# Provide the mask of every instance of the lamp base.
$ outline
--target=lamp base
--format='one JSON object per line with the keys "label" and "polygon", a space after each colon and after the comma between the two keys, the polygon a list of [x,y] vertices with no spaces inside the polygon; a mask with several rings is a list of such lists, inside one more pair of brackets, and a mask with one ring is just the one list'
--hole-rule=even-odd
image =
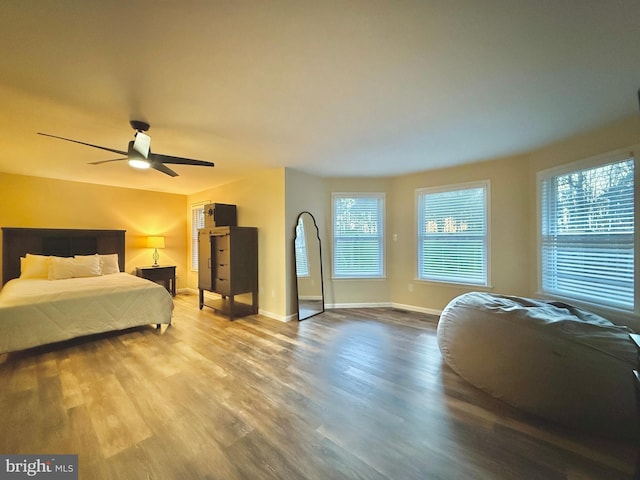
{"label": "lamp base", "polygon": [[155,267],[159,267],[160,265],[158,264],[159,254],[157,248],[156,248],[152,256],[154,262],[152,266]]}

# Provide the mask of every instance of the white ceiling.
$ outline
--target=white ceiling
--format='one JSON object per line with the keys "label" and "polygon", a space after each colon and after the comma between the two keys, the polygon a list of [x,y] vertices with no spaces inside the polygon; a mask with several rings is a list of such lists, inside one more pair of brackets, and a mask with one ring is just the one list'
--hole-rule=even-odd
{"label": "white ceiling", "polygon": [[[267,1],[91,0],[7,0],[0,2],[0,171],[186,194],[233,180],[256,168],[289,166],[324,176],[373,176],[403,174],[524,152],[565,137],[634,115],[638,113],[637,90],[640,85],[640,2],[636,0],[429,0]],[[153,152],[216,162],[216,168],[174,166],[180,177],[171,178],[156,171],[136,171],[121,161],[95,166],[86,163],[116,157],[108,152],[36,135],[39,131],[123,150],[133,137],[129,119],[149,121]]]}

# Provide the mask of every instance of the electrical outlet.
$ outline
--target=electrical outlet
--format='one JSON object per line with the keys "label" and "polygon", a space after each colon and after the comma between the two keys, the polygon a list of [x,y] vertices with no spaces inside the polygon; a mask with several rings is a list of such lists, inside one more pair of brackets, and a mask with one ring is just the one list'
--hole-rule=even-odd
{"label": "electrical outlet", "polygon": [[409,292],[413,292],[414,290],[414,285],[411,283],[409,283],[408,286],[408,290]]}

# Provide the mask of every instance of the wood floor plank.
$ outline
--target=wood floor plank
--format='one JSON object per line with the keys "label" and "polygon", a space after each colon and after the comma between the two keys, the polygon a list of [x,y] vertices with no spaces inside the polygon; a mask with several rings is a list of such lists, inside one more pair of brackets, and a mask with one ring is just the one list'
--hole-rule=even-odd
{"label": "wood floor plank", "polygon": [[516,410],[465,382],[443,362],[436,340],[437,317],[390,308],[330,310],[302,322],[282,323],[256,314],[231,321],[209,309],[198,310],[197,295],[180,294],[175,297],[173,325],[157,330],[150,325],[0,356],[0,453],[78,453],[80,478],[103,479],[335,479],[532,479],[559,480],[632,479],[636,445],[579,433]]}
{"label": "wood floor plank", "polygon": [[33,389],[37,388],[37,367],[34,358],[23,358],[17,357],[15,364],[5,362],[3,370],[3,378],[5,378],[2,390],[9,392],[15,392]]}
{"label": "wood floor plank", "polygon": [[93,428],[96,433],[100,446],[102,456],[107,458],[151,436],[151,431],[133,403],[132,403],[121,385],[113,374],[109,374],[100,378],[97,382],[82,389]]}
{"label": "wood floor plank", "polygon": [[59,375],[63,397],[63,404],[66,409],[70,409],[83,404],[84,400],[82,394],[82,390],[73,369],[69,358],[64,358],[59,363],[59,369],[60,373]]}

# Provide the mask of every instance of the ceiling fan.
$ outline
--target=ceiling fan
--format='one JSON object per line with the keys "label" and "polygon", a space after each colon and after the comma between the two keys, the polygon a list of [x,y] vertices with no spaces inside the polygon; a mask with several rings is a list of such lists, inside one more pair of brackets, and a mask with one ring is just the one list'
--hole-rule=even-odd
{"label": "ceiling fan", "polygon": [[205,161],[152,153],[150,149],[150,143],[151,137],[144,133],[151,127],[148,123],[141,121],[133,120],[129,123],[135,131],[135,139],[129,142],[127,151],[119,150],[87,143],[50,134],[38,132],[38,134],[96,148],[123,155],[125,157],[113,159],[91,162],[89,164],[96,165],[115,161],[128,160],[129,165],[141,169],[152,168],[173,177],[178,176],[178,174],[164,164],[175,164],[214,167],[214,163]]}

